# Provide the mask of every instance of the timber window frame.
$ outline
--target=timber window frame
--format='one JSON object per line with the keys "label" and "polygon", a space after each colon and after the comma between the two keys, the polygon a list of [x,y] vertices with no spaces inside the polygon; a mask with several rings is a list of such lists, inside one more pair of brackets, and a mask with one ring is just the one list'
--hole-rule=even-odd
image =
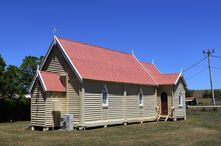
{"label": "timber window frame", "polygon": [[104,107],[108,107],[109,103],[109,97],[108,90],[106,85],[104,85],[102,92],[102,106]]}
{"label": "timber window frame", "polygon": [[182,92],[183,91],[179,90],[178,97],[178,103],[179,107],[182,107]]}
{"label": "timber window frame", "polygon": [[144,96],[142,88],[140,88],[140,90],[138,94],[139,102],[139,106],[142,107],[143,107],[144,100]]}

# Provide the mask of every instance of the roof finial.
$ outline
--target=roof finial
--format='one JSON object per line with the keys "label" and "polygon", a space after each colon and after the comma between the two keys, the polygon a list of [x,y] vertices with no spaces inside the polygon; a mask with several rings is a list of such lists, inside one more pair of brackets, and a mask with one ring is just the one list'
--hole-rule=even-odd
{"label": "roof finial", "polygon": [[55,26],[53,29],[53,33],[54,37],[57,32],[57,30]]}
{"label": "roof finial", "polygon": [[134,57],[134,52],[132,48],[132,54]]}
{"label": "roof finial", "polygon": [[181,72],[182,74],[183,70],[181,67]]}
{"label": "roof finial", "polygon": [[154,64],[154,59],[152,59],[152,64]]}

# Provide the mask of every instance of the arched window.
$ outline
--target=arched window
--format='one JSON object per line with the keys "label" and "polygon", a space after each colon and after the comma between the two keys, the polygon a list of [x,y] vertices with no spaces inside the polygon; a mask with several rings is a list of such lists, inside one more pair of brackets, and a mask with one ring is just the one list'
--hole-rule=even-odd
{"label": "arched window", "polygon": [[182,91],[180,89],[178,97],[179,107],[183,106],[182,105]]}
{"label": "arched window", "polygon": [[104,87],[102,91],[102,105],[104,106],[108,106],[108,90],[105,84]]}
{"label": "arched window", "polygon": [[138,95],[139,97],[139,106],[143,106],[143,104],[144,96],[143,91],[141,87]]}

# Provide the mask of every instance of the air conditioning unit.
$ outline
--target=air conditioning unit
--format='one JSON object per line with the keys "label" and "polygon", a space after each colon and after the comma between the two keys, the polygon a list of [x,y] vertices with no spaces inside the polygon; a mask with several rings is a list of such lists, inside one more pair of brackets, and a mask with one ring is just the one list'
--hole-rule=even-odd
{"label": "air conditioning unit", "polygon": [[61,129],[68,131],[72,131],[73,129],[73,125],[74,127],[73,122],[73,115],[69,114],[64,114],[66,115],[61,115],[60,124]]}

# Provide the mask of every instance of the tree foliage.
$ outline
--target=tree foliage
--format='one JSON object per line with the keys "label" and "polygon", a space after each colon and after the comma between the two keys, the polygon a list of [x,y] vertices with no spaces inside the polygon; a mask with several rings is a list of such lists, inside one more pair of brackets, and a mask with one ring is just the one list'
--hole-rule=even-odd
{"label": "tree foliage", "polygon": [[3,95],[3,93],[4,89],[3,91],[4,83],[4,76],[3,75],[5,70],[6,64],[1,55],[0,53],[0,99]]}
{"label": "tree foliage", "polygon": [[32,81],[32,80],[36,73],[36,71],[38,67],[41,63],[43,59],[42,55],[40,58],[33,56],[26,56],[23,60],[23,61],[19,69],[21,74],[22,85],[22,89],[24,93],[28,93],[28,91],[30,84]]}
{"label": "tree foliage", "polygon": [[30,99],[24,97],[27,95],[29,87],[35,74],[38,67],[41,63],[43,59],[43,57],[27,56],[24,58],[22,64],[18,67],[13,65],[9,65],[7,66],[0,53],[0,112],[1,118],[0,123],[1,121],[14,120],[28,120],[30,117]]}
{"label": "tree foliage", "polygon": [[[211,90],[205,90],[203,94],[203,98],[212,98]],[[221,98],[221,90],[214,90],[215,99],[216,98]]]}
{"label": "tree foliage", "polygon": [[6,64],[1,55],[0,53],[0,76],[2,76],[6,66]]}
{"label": "tree foliage", "polygon": [[17,97],[21,96],[25,94],[21,91],[21,82],[22,82],[20,78],[20,72],[19,68],[13,65],[9,65],[6,70],[4,74],[4,85],[3,89],[4,91],[3,95],[6,97],[11,98],[19,98]]}

